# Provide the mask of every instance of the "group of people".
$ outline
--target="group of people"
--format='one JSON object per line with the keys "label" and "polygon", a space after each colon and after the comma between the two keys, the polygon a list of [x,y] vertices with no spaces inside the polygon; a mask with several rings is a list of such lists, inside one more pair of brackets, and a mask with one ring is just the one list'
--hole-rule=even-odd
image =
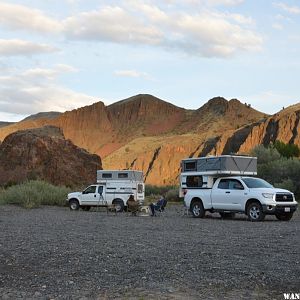
{"label": "group of people", "polygon": [[[164,196],[163,194],[160,199],[155,203],[151,203],[149,206],[151,212],[151,216],[155,216],[155,211],[159,211],[157,210],[163,211],[163,210],[166,205],[167,201]],[[134,195],[130,195],[128,200],[127,201],[127,210],[133,214],[134,215],[136,215],[139,210],[139,202],[134,199]]]}

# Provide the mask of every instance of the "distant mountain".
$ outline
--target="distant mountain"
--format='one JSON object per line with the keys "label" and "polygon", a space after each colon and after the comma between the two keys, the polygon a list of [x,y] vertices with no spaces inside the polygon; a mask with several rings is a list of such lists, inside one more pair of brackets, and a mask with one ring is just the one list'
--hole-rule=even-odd
{"label": "distant mountain", "polygon": [[0,128],[3,127],[8,126],[14,124],[13,122],[4,122],[0,121]]}
{"label": "distant mountain", "polygon": [[2,140],[9,134],[18,130],[51,125],[61,128],[65,137],[78,146],[103,157],[103,167],[121,169],[130,168],[143,170],[148,183],[157,184],[172,184],[177,183],[180,160],[187,157],[200,156],[211,154],[248,153],[256,144],[268,144],[276,139],[280,139],[286,142],[294,142],[300,145],[299,113],[300,109],[297,105],[289,108],[273,116],[269,116],[254,109],[249,105],[242,103],[236,99],[228,101],[221,97],[213,98],[196,110],[189,110],[179,107],[150,95],[140,94],[107,106],[100,102],[58,115],[54,118],[43,118],[27,119],[12,125],[0,128],[0,139]]}
{"label": "distant mountain", "polygon": [[47,119],[53,119],[57,117],[62,113],[59,112],[51,111],[49,112],[42,112],[35,114],[29,116],[22,120],[22,121],[35,120],[44,118]]}

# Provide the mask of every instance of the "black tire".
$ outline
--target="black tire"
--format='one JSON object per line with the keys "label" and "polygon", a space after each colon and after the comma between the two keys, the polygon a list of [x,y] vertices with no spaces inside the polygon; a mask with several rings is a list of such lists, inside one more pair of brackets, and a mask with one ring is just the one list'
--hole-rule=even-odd
{"label": "black tire", "polygon": [[91,206],[82,206],[82,209],[85,211],[89,211],[91,208]]}
{"label": "black tire", "polygon": [[71,199],[69,202],[69,203],[70,210],[79,210],[80,206],[78,200],[74,199]]}
{"label": "black tire", "polygon": [[116,212],[123,212],[124,210],[124,204],[123,200],[119,199],[114,199],[112,203],[114,204],[116,208]]}
{"label": "black tire", "polygon": [[249,204],[247,208],[247,212],[248,220],[254,222],[256,222],[263,221],[265,217],[265,212],[264,214],[263,209],[260,203],[258,202],[253,202]]}
{"label": "black tire", "polygon": [[281,221],[288,221],[292,219],[293,215],[293,213],[291,212],[289,213],[287,213],[275,214],[276,218]]}
{"label": "black tire", "polygon": [[228,212],[230,213],[226,212],[219,212],[220,215],[222,219],[233,219],[235,217],[235,213],[232,213]]}
{"label": "black tire", "polygon": [[193,217],[198,218],[204,218],[205,214],[205,211],[203,205],[201,201],[195,201],[193,202],[192,202],[191,206],[191,210]]}

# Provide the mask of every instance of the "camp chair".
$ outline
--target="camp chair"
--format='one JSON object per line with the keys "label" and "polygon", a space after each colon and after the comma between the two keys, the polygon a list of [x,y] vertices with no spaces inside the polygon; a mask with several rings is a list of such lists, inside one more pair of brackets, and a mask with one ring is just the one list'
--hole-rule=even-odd
{"label": "camp chair", "polygon": [[160,215],[161,214],[165,211],[166,204],[167,206],[167,200],[165,199],[161,199],[163,200],[159,200],[156,204],[152,204],[154,208],[154,215],[156,215],[157,211]]}

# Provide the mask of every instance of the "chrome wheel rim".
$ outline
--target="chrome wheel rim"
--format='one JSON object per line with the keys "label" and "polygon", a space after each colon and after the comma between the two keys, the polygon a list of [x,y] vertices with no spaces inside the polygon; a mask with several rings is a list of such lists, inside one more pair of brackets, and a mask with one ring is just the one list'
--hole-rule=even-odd
{"label": "chrome wheel rim", "polygon": [[251,218],[256,220],[257,219],[259,218],[260,214],[260,209],[256,206],[254,206],[250,208],[249,213]]}
{"label": "chrome wheel rim", "polygon": [[195,216],[199,216],[200,214],[201,209],[199,205],[197,204],[193,206],[193,212]]}
{"label": "chrome wheel rim", "polygon": [[78,205],[74,202],[72,202],[70,207],[71,207],[72,210],[76,210],[77,206]]}

